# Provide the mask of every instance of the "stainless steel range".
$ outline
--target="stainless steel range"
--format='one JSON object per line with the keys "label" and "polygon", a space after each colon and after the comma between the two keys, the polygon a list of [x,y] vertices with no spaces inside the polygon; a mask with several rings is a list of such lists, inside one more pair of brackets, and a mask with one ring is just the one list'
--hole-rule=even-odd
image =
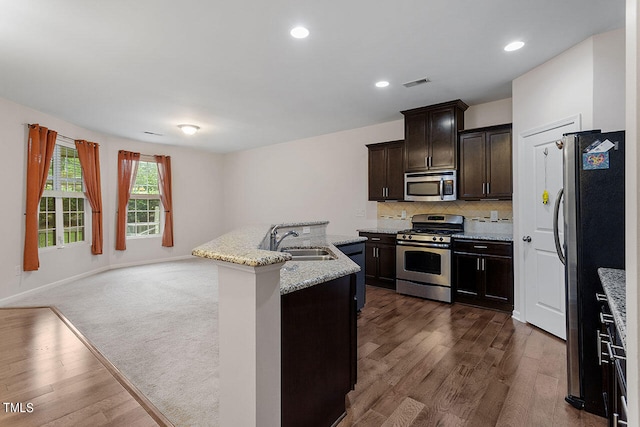
{"label": "stainless steel range", "polygon": [[450,303],[452,299],[451,286],[451,234],[464,232],[464,217],[459,215],[431,214],[420,214],[413,216],[411,229],[401,231],[397,233],[396,266],[396,292]]}

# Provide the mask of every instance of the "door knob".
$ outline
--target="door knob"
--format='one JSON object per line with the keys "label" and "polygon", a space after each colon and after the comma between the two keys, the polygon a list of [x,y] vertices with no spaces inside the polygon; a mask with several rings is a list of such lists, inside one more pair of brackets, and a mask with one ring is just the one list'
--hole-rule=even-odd
{"label": "door knob", "polygon": [[526,242],[531,242],[532,240],[531,236],[524,236],[522,240]]}

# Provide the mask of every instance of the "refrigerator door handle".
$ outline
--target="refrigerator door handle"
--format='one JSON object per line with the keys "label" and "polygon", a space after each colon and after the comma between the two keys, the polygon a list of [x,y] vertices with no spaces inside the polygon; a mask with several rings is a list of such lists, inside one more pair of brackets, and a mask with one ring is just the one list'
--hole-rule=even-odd
{"label": "refrigerator door handle", "polygon": [[566,260],[560,243],[558,223],[559,215],[560,203],[563,196],[563,187],[558,192],[556,198],[554,210],[553,223],[553,227],[554,239],[557,253],[560,260],[562,264],[566,264]]}

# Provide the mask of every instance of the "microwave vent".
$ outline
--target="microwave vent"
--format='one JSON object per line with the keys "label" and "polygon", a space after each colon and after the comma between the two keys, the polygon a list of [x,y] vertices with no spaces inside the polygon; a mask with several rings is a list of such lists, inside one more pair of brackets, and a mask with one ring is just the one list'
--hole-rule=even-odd
{"label": "microwave vent", "polygon": [[431,80],[427,77],[425,78],[424,78],[408,82],[403,84],[406,88],[409,88],[424,84],[431,82],[429,81]]}

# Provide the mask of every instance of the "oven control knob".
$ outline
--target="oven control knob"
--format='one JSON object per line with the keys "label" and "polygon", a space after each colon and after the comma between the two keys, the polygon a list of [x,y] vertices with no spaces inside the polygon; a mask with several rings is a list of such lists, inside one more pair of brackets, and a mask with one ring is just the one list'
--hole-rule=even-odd
{"label": "oven control knob", "polygon": [[442,241],[444,240],[443,237],[440,237],[439,240]]}
{"label": "oven control knob", "polygon": [[409,234],[408,239],[412,239],[412,236],[410,235]]}
{"label": "oven control knob", "polygon": [[437,239],[435,236],[431,239],[434,241],[438,240]]}

